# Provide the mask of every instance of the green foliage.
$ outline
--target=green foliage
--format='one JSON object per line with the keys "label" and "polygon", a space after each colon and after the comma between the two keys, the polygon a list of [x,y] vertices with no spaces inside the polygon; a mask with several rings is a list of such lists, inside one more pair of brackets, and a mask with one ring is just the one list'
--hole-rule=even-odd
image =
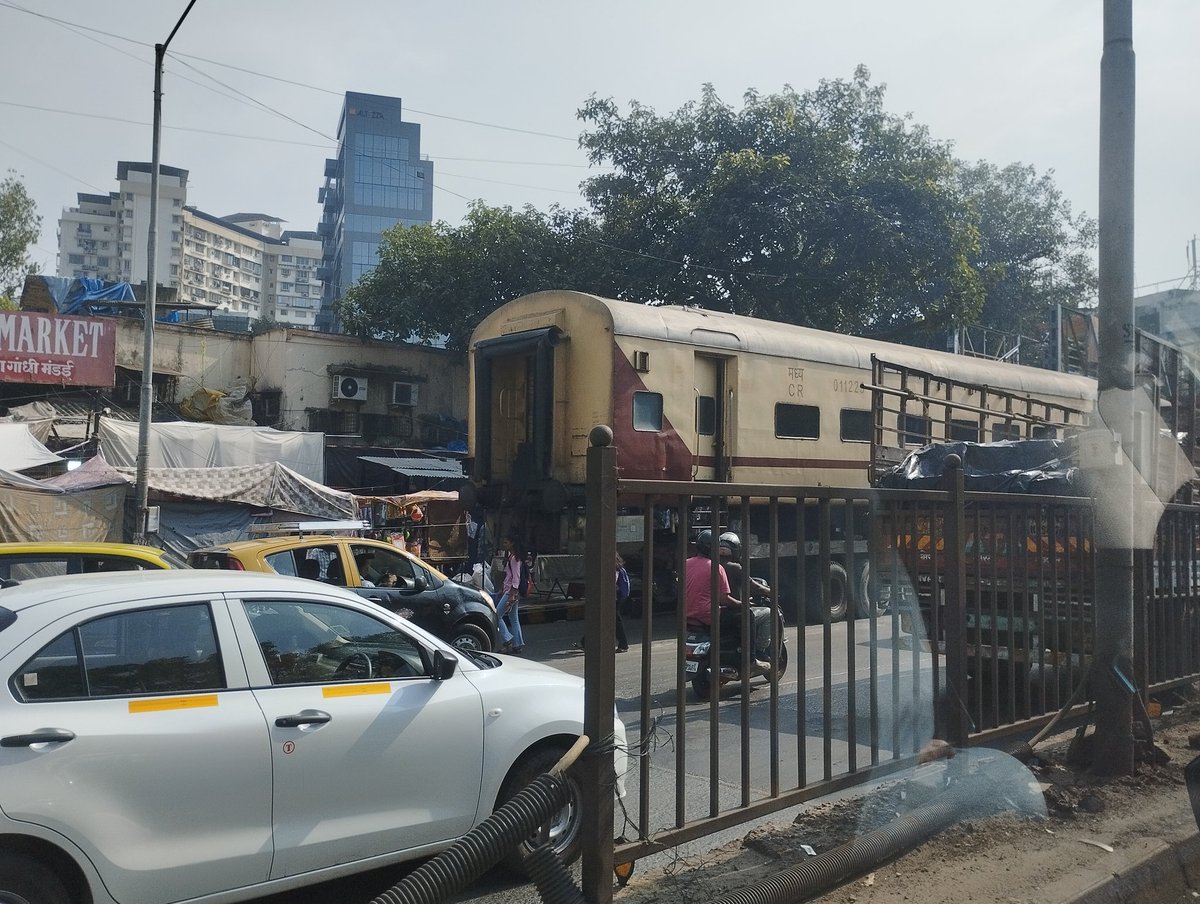
{"label": "green foliage", "polygon": [[593,163],[611,170],[586,182],[587,211],[492,208],[476,202],[461,226],[394,228],[380,247],[380,265],[343,298],[337,312],[348,330],[359,335],[392,338],[448,336],[451,348],[465,348],[472,330],[488,313],[515,296],[542,289],[564,288],[652,303],[690,304],[850,333],[937,332],[981,320],[1008,327],[1034,319],[1050,299],[1077,303],[1092,293],[1095,279],[1088,252],[1095,240],[1095,223],[1073,215],[1048,174],[1040,177],[1029,167],[966,166],[953,158],[951,145],[933,140],[925,127],[884,111],[884,89],[860,66],[851,80],[823,81],[811,92],[747,93],[739,110],[725,103],[706,85],[700,99],[666,116],[633,101],[625,113],[611,100],[592,97],[578,113],[587,128],[580,140]]}
{"label": "green foliage", "polygon": [[27,256],[28,247],[37,239],[40,232],[41,218],[36,212],[36,207],[19,178],[11,170],[9,175],[0,181],[0,294],[13,294],[21,287],[27,274],[36,271]]}

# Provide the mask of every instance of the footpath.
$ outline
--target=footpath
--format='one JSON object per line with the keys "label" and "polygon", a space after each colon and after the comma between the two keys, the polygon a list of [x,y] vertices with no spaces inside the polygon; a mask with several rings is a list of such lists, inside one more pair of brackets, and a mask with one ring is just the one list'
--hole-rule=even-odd
{"label": "footpath", "polygon": [[[962,904],[966,902],[999,902],[1003,904],[1172,904],[1200,901],[1200,841],[1183,778],[1183,768],[1200,751],[1189,749],[1189,738],[1200,731],[1200,704],[1185,702],[1155,720],[1155,743],[1170,759],[1164,764],[1140,764],[1135,776],[1101,781],[1076,772],[1067,762],[1067,749],[1074,733],[1063,733],[1040,745],[1029,766],[1031,794],[1044,800],[1044,816],[1001,815],[959,823],[891,862],[809,900],[823,904]],[[861,797],[848,797],[807,808],[790,823],[776,823],[754,829],[743,838],[699,857],[681,859],[664,868],[636,872],[627,886],[616,893],[617,904],[712,901],[780,873],[815,853],[826,852],[927,798],[930,789],[902,780],[878,786]]]}

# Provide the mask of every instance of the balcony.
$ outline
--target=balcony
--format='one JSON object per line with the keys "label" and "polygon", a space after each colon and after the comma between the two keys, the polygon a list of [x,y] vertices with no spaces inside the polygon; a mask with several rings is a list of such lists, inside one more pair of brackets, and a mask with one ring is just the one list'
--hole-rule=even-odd
{"label": "balcony", "polygon": [[340,167],[340,161],[335,158],[327,158],[325,162],[324,174],[325,178],[337,178]]}

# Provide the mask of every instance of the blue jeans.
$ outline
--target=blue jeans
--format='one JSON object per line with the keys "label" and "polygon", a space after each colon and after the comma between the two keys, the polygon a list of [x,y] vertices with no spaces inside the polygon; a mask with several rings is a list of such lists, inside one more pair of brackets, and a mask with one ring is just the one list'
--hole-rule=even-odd
{"label": "blue jeans", "polygon": [[524,646],[518,611],[519,603],[519,597],[506,590],[497,603],[498,627],[500,637],[503,643],[511,643],[517,650]]}

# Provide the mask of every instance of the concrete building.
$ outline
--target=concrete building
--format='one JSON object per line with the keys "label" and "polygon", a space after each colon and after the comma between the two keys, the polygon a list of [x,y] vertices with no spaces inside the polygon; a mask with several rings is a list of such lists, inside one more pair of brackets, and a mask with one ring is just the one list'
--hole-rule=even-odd
{"label": "concrete building", "polygon": [[406,226],[432,223],[433,162],[420,159],[420,125],[403,121],[401,98],[347,92],[338,126],[338,156],[325,161],[325,181],[317,196],[324,209],[317,231],[323,240],[323,306],[318,322],[320,329],[332,330],[335,325],[330,305],[376,265],[381,234],[399,223]]}
{"label": "concrete building", "polygon": [[[162,165],[160,172],[158,284],[178,288],[178,301],[244,320],[246,330],[256,320],[268,318],[283,325],[313,328],[323,291],[317,272],[321,256],[321,241],[317,233],[283,231],[281,219],[262,213],[239,213],[218,217],[186,204],[188,171]],[[118,162],[119,191],[104,195],[79,193],[77,206],[64,210],[59,222],[58,276],[89,277],[140,284],[145,282],[150,190],[150,163]]]}
{"label": "concrete building", "polygon": [[[59,247],[58,276],[82,276],[134,283],[145,282],[147,274],[151,163],[119,161],[117,175],[119,190],[105,195],[79,193],[76,207],[65,209],[59,222]],[[178,286],[183,208],[186,203],[188,170],[160,165],[159,239],[157,248],[160,285]]]}

